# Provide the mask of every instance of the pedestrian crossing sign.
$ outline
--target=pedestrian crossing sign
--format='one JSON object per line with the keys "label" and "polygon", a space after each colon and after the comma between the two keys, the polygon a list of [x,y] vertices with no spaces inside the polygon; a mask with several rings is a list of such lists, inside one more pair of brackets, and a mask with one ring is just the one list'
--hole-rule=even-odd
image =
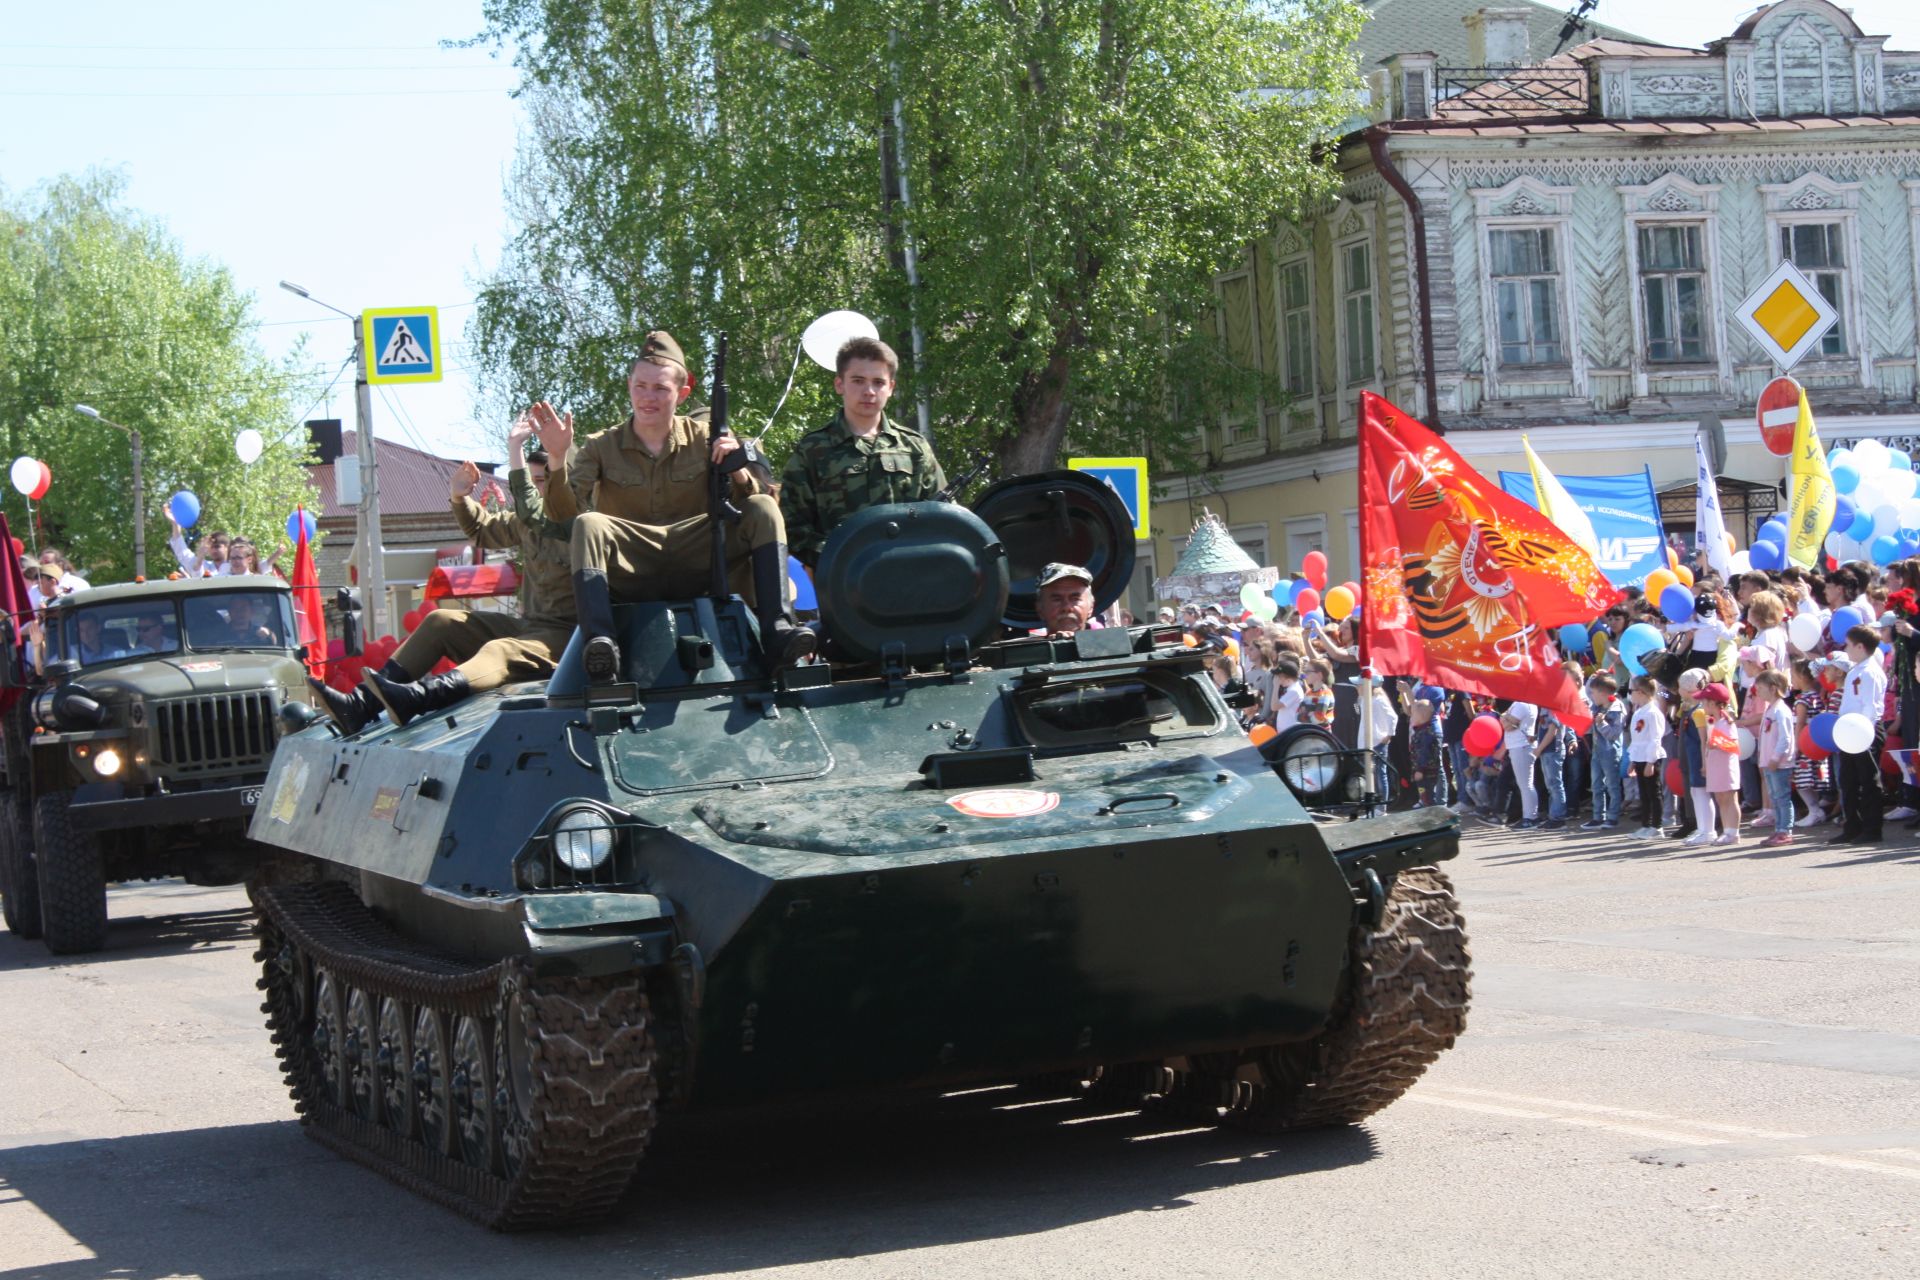
{"label": "pedestrian crossing sign", "polygon": [[1130,458],[1074,458],[1067,460],[1069,469],[1087,473],[1101,479],[1116,493],[1132,518],[1136,540],[1149,538],[1149,489],[1147,477],[1147,460],[1143,457]]}
{"label": "pedestrian crossing sign", "polygon": [[366,380],[371,384],[437,382],[443,377],[437,308],[429,306],[370,309],[362,313],[362,340],[366,358]]}

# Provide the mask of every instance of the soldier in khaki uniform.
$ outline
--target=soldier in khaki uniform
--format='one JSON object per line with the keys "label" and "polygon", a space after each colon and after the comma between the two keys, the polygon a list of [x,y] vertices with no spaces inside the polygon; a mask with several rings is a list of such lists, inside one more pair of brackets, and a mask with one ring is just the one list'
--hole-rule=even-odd
{"label": "soldier in khaki uniform", "polygon": [[793,555],[812,570],[830,534],[847,516],[872,505],[932,500],[946,487],[945,477],[928,440],[917,432],[886,417],[885,410],[895,386],[899,358],[886,343],[870,338],[853,338],[837,354],[834,386],[844,406],[832,421],[800,438],[782,473],[779,501]]}
{"label": "soldier in khaki uniform", "polygon": [[[361,688],[345,694],[310,679],[329,713],[346,733],[356,732],[384,708],[396,724],[510,682],[538,679],[551,674],[575,627],[568,543],[547,535],[541,500],[549,480],[546,455],[536,449],[526,451],[525,466],[509,471],[514,512],[488,512],[469,496],[479,478],[478,468],[470,461],[457,470],[450,484],[451,511],[464,534],[482,547],[521,551],[521,616],[453,608],[430,610],[381,671],[366,670]],[[532,432],[524,415],[509,434],[509,459],[519,458]],[[444,657],[459,663],[452,672],[429,674]]]}
{"label": "soldier in khaki uniform", "polygon": [[787,617],[785,528],[759,453],[729,433],[709,449],[705,427],[675,411],[690,393],[688,370],[679,345],[668,333],[650,333],[629,372],[630,418],[575,445],[571,418],[543,402],[532,409],[534,426],[555,466],[547,490],[547,516],[562,526],[570,525],[571,563],[577,614],[586,642],[583,657],[589,680],[611,681],[619,671],[619,650],[613,638],[612,601],[679,599],[707,592],[711,560],[708,467],[730,477],[732,500],[743,515],[726,529],[725,550],[731,588],[753,603],[768,663],[782,668],[814,652],[814,637]]}

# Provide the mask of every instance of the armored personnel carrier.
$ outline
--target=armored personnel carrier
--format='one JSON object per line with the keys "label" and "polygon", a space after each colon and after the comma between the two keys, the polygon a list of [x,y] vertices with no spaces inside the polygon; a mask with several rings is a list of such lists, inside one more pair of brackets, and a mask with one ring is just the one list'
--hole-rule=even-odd
{"label": "armored personnel carrier", "polygon": [[[123,583],[56,598],[45,609],[44,683],[24,691],[4,714],[4,752],[0,752],[0,883],[6,926],[18,936],[42,939],[54,953],[88,952],[105,946],[108,930],[106,891],[109,882],[177,875],[199,884],[235,884],[248,876],[266,851],[246,839],[246,828],[281,730],[280,709],[307,698],[288,586],[265,576]],[[9,626],[0,646],[19,642]]]}
{"label": "armored personnel carrier", "polygon": [[1069,472],[1002,481],[969,509],[937,502],[868,509],[835,531],[817,574],[829,662],[769,673],[749,611],[736,599],[705,598],[621,607],[622,681],[594,687],[583,679],[578,636],[548,686],[507,688],[398,729],[383,725],[343,738],[324,725],[285,739],[251,833],[323,864],[313,881],[257,886],[264,1009],[297,1110],[318,1140],[498,1229],[540,1227],[605,1214],[622,1194],[662,1115],[828,1090],[944,1089],[1001,1081],[1166,1105],[1260,1133],[1361,1120],[1404,1092],[1465,1025],[1469,964],[1460,915],[1440,863],[1457,853],[1457,829],[1444,810],[1323,824],[1281,778],[1283,769],[1325,791],[1346,773],[1339,761],[1266,760],[1249,742],[1194,651],[1171,628],[1094,629],[1063,639],[1035,635],[1035,579],[1046,560],[1087,564],[1102,607],[1118,597],[1132,569],[1132,526],[1110,490]]}

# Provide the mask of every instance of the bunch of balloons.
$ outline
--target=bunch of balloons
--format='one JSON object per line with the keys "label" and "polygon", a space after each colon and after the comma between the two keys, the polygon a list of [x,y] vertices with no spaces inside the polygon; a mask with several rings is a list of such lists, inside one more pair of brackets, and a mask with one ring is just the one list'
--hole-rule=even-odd
{"label": "bunch of balloons", "polygon": [[[1838,498],[1834,519],[1824,545],[1828,554],[1840,561],[1867,559],[1880,566],[1920,553],[1920,475],[1915,474],[1909,455],[1869,438],[1851,449],[1838,446],[1828,454],[1828,466]],[[1766,567],[1755,560],[1755,567]]]}

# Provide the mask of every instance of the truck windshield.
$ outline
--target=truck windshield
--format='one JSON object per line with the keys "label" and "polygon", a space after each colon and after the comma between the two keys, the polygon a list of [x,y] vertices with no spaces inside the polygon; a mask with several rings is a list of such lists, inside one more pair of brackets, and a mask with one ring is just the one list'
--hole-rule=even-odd
{"label": "truck windshield", "polygon": [[197,650],[244,648],[288,648],[291,622],[288,598],[284,592],[236,592],[188,597],[182,602],[188,647]]}
{"label": "truck windshield", "polygon": [[180,647],[179,625],[172,601],[127,601],[71,610],[61,630],[60,656],[86,666],[133,657],[177,652]]}

